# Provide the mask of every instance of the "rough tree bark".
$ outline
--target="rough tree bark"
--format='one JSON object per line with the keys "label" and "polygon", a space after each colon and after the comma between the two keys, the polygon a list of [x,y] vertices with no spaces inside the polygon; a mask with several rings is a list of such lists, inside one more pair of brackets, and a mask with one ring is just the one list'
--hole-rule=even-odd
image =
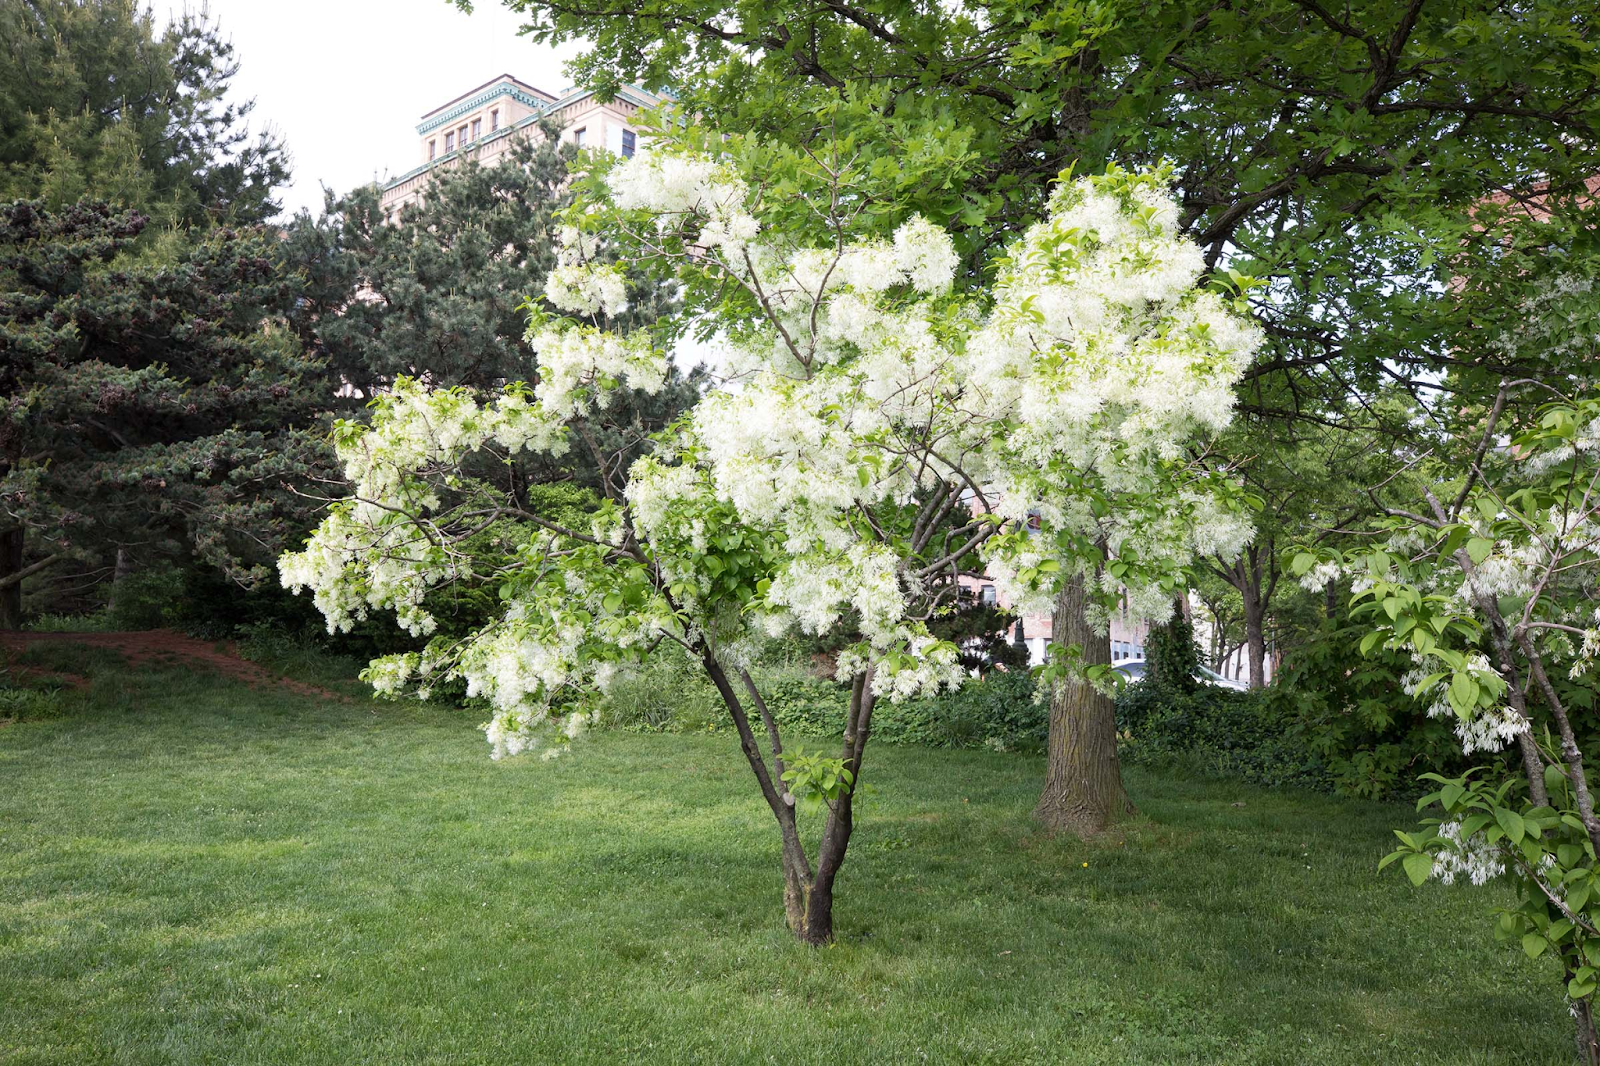
{"label": "rough tree bark", "polygon": [[[1080,680],[1058,681],[1051,694],[1046,781],[1035,814],[1048,827],[1088,837],[1100,833],[1114,821],[1134,812],[1121,781],[1116,745],[1115,705],[1113,699]],[[1086,613],[1088,601],[1082,576],[1066,580],[1058,597],[1053,617],[1053,641],[1063,644],[1076,644],[1082,648],[1085,665],[1111,662],[1109,634],[1096,633],[1088,624]]]}

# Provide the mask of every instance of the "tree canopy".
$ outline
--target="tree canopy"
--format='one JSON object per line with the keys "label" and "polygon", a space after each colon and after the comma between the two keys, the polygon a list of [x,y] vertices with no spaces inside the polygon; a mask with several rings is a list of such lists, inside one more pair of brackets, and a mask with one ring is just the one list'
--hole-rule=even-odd
{"label": "tree canopy", "polygon": [[87,3],[74,0],[0,0],[0,41],[5,61],[0,64],[0,200],[41,199],[48,210],[64,207],[87,195],[133,207],[157,222],[157,228],[218,223],[247,224],[265,221],[279,211],[273,192],[288,179],[288,162],[281,143],[268,131],[251,132],[246,124],[254,103],[231,96],[228,85],[238,69],[234,47],[205,12],[181,11],[159,35],[151,9],[133,0]]}
{"label": "tree canopy", "polygon": [[[0,209],[0,380],[6,400],[0,432],[0,500],[17,536],[26,536],[36,557],[27,571],[69,558],[93,563],[121,546],[149,556],[182,554],[192,545],[202,558],[243,580],[251,580],[306,511],[280,485],[287,475],[302,480],[317,469],[328,392],[324,366],[305,355],[293,335],[273,324],[288,312],[296,291],[274,236],[264,231],[220,228],[186,246],[175,263],[152,263],[126,254],[148,222],[140,213],[86,200],[55,212],[36,201],[16,201]],[[13,564],[2,577],[13,588],[23,572]]]}

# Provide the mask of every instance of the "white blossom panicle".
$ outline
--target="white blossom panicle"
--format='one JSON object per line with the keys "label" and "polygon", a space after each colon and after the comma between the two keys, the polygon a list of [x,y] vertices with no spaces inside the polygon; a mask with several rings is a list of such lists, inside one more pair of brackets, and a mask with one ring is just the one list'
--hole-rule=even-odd
{"label": "white blossom panicle", "polygon": [[[1401,678],[1402,691],[1416,700],[1427,700],[1426,714],[1430,717],[1454,722],[1454,729],[1466,756],[1479,752],[1491,753],[1500,751],[1530,728],[1530,723],[1521,713],[1510,707],[1487,709],[1474,708],[1466,717],[1457,714],[1447,699],[1449,676],[1423,685],[1430,675],[1429,668],[1419,662]],[[1476,653],[1465,664],[1468,671],[1486,680],[1499,678],[1486,656]]]}
{"label": "white blossom panicle", "polygon": [[912,288],[921,293],[932,294],[942,293],[950,288],[959,259],[947,233],[920,215],[915,215],[895,231],[893,243],[894,262]]}
{"label": "white blossom panicle", "polygon": [[1444,884],[1453,884],[1458,877],[1463,877],[1476,887],[1504,874],[1506,866],[1497,849],[1488,843],[1480,832],[1467,839],[1461,838],[1462,822],[1452,821],[1439,826],[1438,833],[1447,843],[1447,847],[1435,853],[1432,872]]}
{"label": "white blossom panicle", "polygon": [[597,265],[573,262],[560,264],[550,272],[546,279],[545,294],[555,306],[563,310],[583,314],[602,313],[609,316],[621,315],[628,307],[626,281],[619,267],[611,264]]}
{"label": "white blossom panicle", "polygon": [[1329,584],[1339,579],[1343,572],[1343,568],[1338,562],[1331,560],[1325,560],[1317,563],[1305,574],[1300,579],[1300,584],[1307,592],[1318,593],[1323,592]]}
{"label": "white blossom panicle", "polygon": [[649,334],[641,331],[626,336],[582,326],[547,324],[529,333],[528,340],[538,354],[540,375],[535,395],[544,411],[564,418],[582,417],[608,405],[618,390],[624,386],[655,394],[663,387],[669,370],[666,355],[651,344]]}

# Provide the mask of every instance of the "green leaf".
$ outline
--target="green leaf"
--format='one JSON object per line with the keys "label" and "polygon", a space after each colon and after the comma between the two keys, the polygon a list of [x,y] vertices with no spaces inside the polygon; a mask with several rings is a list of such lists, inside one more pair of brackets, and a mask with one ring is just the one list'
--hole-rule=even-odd
{"label": "green leaf", "polygon": [[1514,844],[1520,844],[1525,834],[1526,830],[1522,817],[1516,812],[1506,808],[1496,808],[1494,814],[1497,822]]}
{"label": "green leaf", "polygon": [[1524,858],[1530,866],[1537,868],[1544,856],[1545,852],[1540,842],[1531,833],[1521,841],[1521,848]]}
{"label": "green leaf", "polygon": [[1434,861],[1431,856],[1424,853],[1413,853],[1406,856],[1403,862],[1403,867],[1414,886],[1421,886],[1432,873]]}
{"label": "green leaf", "polygon": [[1475,537],[1468,540],[1466,547],[1469,556],[1474,564],[1481,564],[1494,550],[1494,541],[1484,538]]}
{"label": "green leaf", "polygon": [[1529,932],[1522,937],[1522,946],[1529,958],[1536,958],[1544,952],[1549,946],[1549,942],[1544,935],[1534,932]]}

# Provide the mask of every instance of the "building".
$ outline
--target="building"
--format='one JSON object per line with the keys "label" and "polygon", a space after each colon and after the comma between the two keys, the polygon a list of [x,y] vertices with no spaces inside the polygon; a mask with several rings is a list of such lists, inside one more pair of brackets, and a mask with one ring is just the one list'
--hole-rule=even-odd
{"label": "building", "polygon": [[630,157],[641,141],[634,124],[638,112],[661,104],[663,98],[636,87],[624,87],[614,100],[602,104],[590,90],[570,89],[554,95],[505,73],[424,114],[418,125],[418,165],[382,184],[382,204],[386,217],[395,217],[403,206],[421,198],[434,172],[469,158],[492,164],[511,147],[517,136],[540,135],[535,123],[548,118],[561,128],[561,140],[583,148],[602,148]]}
{"label": "building", "polygon": [[[1142,660],[1145,655],[1145,643],[1150,631],[1149,623],[1132,617],[1125,607],[1111,614],[1108,625],[1112,661]],[[1048,647],[1054,640],[1052,613],[1022,614],[1011,628],[1011,640],[1027,646],[1030,665],[1037,666],[1045,662]],[[964,575],[957,579],[966,594],[985,605],[1011,610],[1011,603],[986,576]],[[1030,531],[1038,528],[1038,520],[1030,520]],[[969,499],[968,505],[976,515],[978,511]]]}
{"label": "building", "polygon": [[[1150,628],[1147,622],[1131,619],[1125,609],[1110,615],[1109,630],[1112,662],[1118,662],[1144,658],[1146,641]],[[1053,616],[1048,613],[1022,615],[1012,631],[1013,640],[1017,639],[1019,626],[1021,640],[1028,648],[1030,665],[1038,666],[1045,661],[1048,645],[1053,642]],[[1010,606],[1004,597],[998,597],[995,586],[984,579],[964,578],[960,582],[972,589],[982,603],[1006,608]]]}

